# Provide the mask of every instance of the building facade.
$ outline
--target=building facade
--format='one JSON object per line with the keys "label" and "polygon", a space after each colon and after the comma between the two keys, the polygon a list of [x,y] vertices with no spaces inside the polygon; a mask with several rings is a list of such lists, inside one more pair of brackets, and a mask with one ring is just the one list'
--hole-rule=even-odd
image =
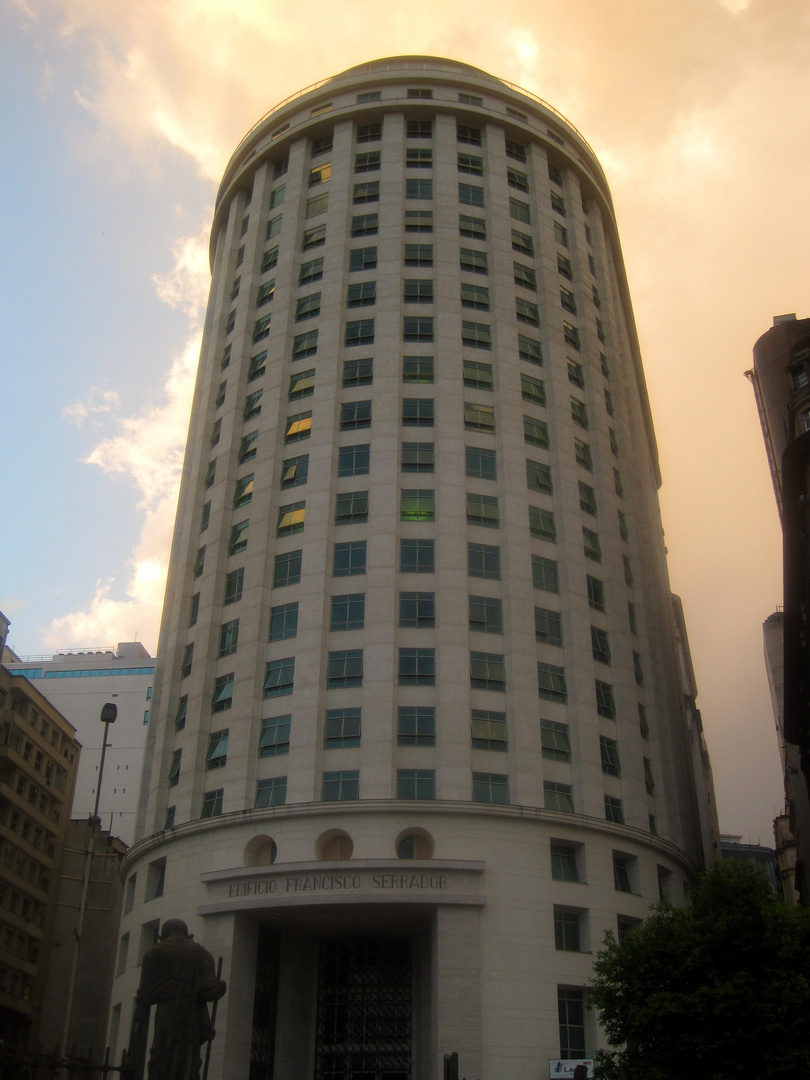
{"label": "building facade", "polygon": [[57,901],[57,880],[62,866],[80,750],[73,727],[36,688],[23,677],[13,676],[0,665],[0,1039],[6,1047],[21,1051],[39,1044]]}
{"label": "building facade", "polygon": [[665,893],[681,901],[685,885],[715,852],[703,741],[687,711],[687,691],[662,539],[655,439],[609,190],[597,160],[579,133],[548,105],[463,63],[411,56],[362,65],[292,97],[261,120],[237,148],[220,186],[211,238],[212,284],[174,538],[135,845],[129,853],[111,1033],[126,1038],[141,958],[161,920],[179,916],[222,963],[229,994],[219,1003],[212,1076],[437,1080],[445,1054],[459,1053],[459,1075],[497,1079],[545,1075],[549,1060],[571,1063],[593,1056],[600,1039],[583,990],[605,930],[625,932]]}
{"label": "building facade", "polygon": [[810,521],[810,319],[798,319],[792,314],[774,317],[772,327],[754,344],[752,369],[745,373],[753,384],[783,535],[783,611],[772,614],[763,625],[765,660],[785,779],[786,813],[774,822],[778,855],[788,901],[796,897],[803,906],[810,903],[810,680],[810,642],[805,629],[810,599],[810,550],[807,544]]}
{"label": "building facade", "polygon": [[72,815],[75,819],[89,818],[93,814],[105,726],[99,720],[102,706],[108,701],[117,705],[118,717],[109,729],[99,813],[103,827],[129,845],[133,842],[146,732],[150,714],[155,662],[141,642],[120,642],[116,648],[63,650],[49,656],[19,657],[7,648],[3,661],[11,672],[31,680],[76,729],[82,750]]}

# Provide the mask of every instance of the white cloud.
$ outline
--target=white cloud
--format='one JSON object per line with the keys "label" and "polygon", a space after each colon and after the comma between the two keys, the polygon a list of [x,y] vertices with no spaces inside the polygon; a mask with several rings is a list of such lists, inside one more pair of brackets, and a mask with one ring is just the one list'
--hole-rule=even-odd
{"label": "white cloud", "polygon": [[[107,645],[137,637],[153,649],[156,645],[192,396],[201,342],[200,319],[208,289],[207,226],[195,235],[179,240],[172,250],[176,261],[170,273],[153,277],[159,299],[189,315],[190,333],[181,354],[173,357],[162,390],[162,402],[148,406],[142,414],[117,419],[117,434],[100,442],[84,460],[110,474],[130,476],[141,496],[137,507],[145,513],[139,540],[130,560],[123,598],[116,598],[116,580],[99,581],[90,605],[55,619],[44,633],[49,646],[62,647],[66,644]],[[105,393],[98,402],[94,388],[83,403],[78,402],[64,410],[74,423],[82,423],[87,416],[111,407],[113,391]]]}
{"label": "white cloud", "polygon": [[104,391],[97,387],[91,387],[84,402],[77,400],[63,409],[63,415],[72,423],[79,427],[83,426],[85,422],[90,416],[103,414],[107,413],[120,406],[121,402],[119,394],[113,390]]}

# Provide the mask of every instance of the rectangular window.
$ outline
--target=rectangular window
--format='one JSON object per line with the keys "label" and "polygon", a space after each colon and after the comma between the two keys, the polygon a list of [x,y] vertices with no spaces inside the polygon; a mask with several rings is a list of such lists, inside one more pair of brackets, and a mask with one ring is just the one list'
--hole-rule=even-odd
{"label": "rectangular window", "polygon": [[227,574],[226,578],[225,587],[224,604],[228,604],[236,602],[241,599],[243,590],[244,576],[244,568],[240,568]]}
{"label": "rectangular window", "polygon": [[321,801],[356,801],[359,797],[359,770],[354,770],[323,772]]}
{"label": "rectangular window", "polygon": [[490,305],[489,298],[489,291],[486,287],[469,283],[461,283],[461,306],[481,310],[489,310]]}
{"label": "rectangular window", "polygon": [[378,213],[375,213],[353,216],[351,221],[350,236],[355,237],[370,235],[376,235],[378,231]]}
{"label": "rectangular window", "polygon": [[474,322],[462,321],[462,344],[469,347],[490,350],[492,345],[491,328],[489,324],[482,324]]}
{"label": "rectangular window", "polygon": [[544,809],[572,813],[574,812],[571,786],[567,784],[545,781],[543,786],[544,790]]}
{"label": "rectangular window", "polygon": [[591,625],[591,636],[592,654],[595,661],[610,665],[611,661],[611,654],[607,630]]}
{"label": "rectangular window", "polygon": [[295,601],[287,604],[271,607],[271,613],[269,635],[269,641],[283,640],[295,637],[297,633],[299,603]]}
{"label": "rectangular window", "polygon": [[589,444],[578,439],[574,439],[575,459],[579,466],[592,472],[593,465],[590,446]]}
{"label": "rectangular window", "polygon": [[541,590],[556,593],[558,592],[558,576],[557,561],[536,555],[531,556],[532,579],[534,587]]}
{"label": "rectangular window", "polygon": [[653,775],[651,762],[649,758],[643,757],[643,765],[645,780],[645,787],[648,794],[653,795],[655,791],[655,784]]}
{"label": "rectangular window", "polygon": [[551,181],[559,186],[563,185],[563,179],[561,171],[555,166],[549,162],[548,167],[548,176]]}
{"label": "rectangular window", "polygon": [[529,205],[513,197],[509,197],[509,202],[510,216],[514,219],[526,223],[530,223],[530,209]]}
{"label": "rectangular window", "polygon": [[564,667],[541,662],[537,662],[538,690],[540,698],[565,704],[567,698],[567,690]]}
{"label": "rectangular window", "polygon": [[457,140],[464,144],[478,146],[482,145],[480,128],[457,123]]}
{"label": "rectangular window", "polygon": [[221,658],[236,653],[238,644],[239,624],[239,619],[235,619],[221,625],[218,656]]}
{"label": "rectangular window", "polygon": [[462,271],[481,274],[488,274],[487,252],[462,247],[460,250],[460,266]]}
{"label": "rectangular window", "polygon": [[354,185],[353,194],[353,204],[371,203],[379,201],[379,181],[373,181],[371,182],[362,182]]}
{"label": "rectangular window", "polygon": [[581,917],[579,913],[554,908],[555,949],[562,951],[570,951],[577,952],[581,951],[581,944],[580,925]]}
{"label": "rectangular window", "polygon": [[342,525],[365,523],[368,519],[368,491],[363,491],[339,493],[336,498],[335,524]]}
{"label": "rectangular window", "polygon": [[527,174],[520,170],[511,167],[507,167],[507,182],[509,186],[522,192],[528,193],[529,189]]}
{"label": "rectangular window", "polygon": [[308,473],[309,455],[300,455],[283,461],[281,476],[281,488],[286,489],[305,484],[308,478]]}
{"label": "rectangular window", "polygon": [[554,543],[556,542],[556,530],[553,512],[538,508],[529,506],[529,521],[530,535],[539,539]]}
{"label": "rectangular window", "polygon": [[580,508],[586,513],[596,516],[597,512],[597,506],[594,489],[589,485],[579,480],[578,484]]}
{"label": "rectangular window", "polygon": [[350,250],[350,257],[349,268],[350,272],[364,271],[376,268],[377,264],[377,247],[366,247]]}
{"label": "rectangular window", "polygon": [[400,685],[435,685],[435,648],[400,648],[398,655],[398,680]]}
{"label": "rectangular window", "polygon": [[[632,859],[614,852],[613,858],[614,880],[614,888],[618,891],[629,893],[633,892],[632,884],[631,863]],[[607,800],[606,802],[606,813],[607,811]],[[610,818],[607,820],[616,820]]]}
{"label": "rectangular window", "polygon": [[340,422],[340,430],[352,430],[371,427],[372,404],[370,399],[351,402],[344,402],[341,407]]}
{"label": "rectangular window", "polygon": [[276,535],[281,536],[304,531],[306,510],[304,501],[278,507]]}
{"label": "rectangular window", "polygon": [[404,266],[429,267],[433,265],[433,244],[404,244]]}
{"label": "rectangular window", "polygon": [[350,476],[368,474],[370,467],[370,444],[359,444],[350,446],[340,447],[338,453],[338,476]]}
{"label": "rectangular window", "polygon": [[418,398],[416,399],[403,399],[402,406],[402,426],[417,426],[434,427],[434,399]]}
{"label": "rectangular window", "polygon": [[328,182],[331,178],[331,173],[332,169],[331,162],[326,162],[310,169],[308,184],[309,187],[316,186],[320,184]]}
{"label": "rectangular window", "polygon": [[280,233],[282,224],[282,215],[280,214],[270,219],[267,224],[265,235],[265,240],[268,240],[276,236]]}
{"label": "rectangular window", "polygon": [[403,382],[410,383],[422,383],[429,384],[434,382],[434,357],[403,356]]}
{"label": "rectangular window", "polygon": [[363,649],[353,649],[352,650],[330,651],[327,668],[327,689],[345,688],[361,686],[363,681]]}
{"label": "rectangular window", "polygon": [[173,751],[168,776],[168,786],[171,787],[175,786],[179,783],[179,779],[181,767],[182,747]]}
{"label": "rectangular window", "polygon": [[342,386],[355,386],[370,385],[373,380],[373,358],[362,358],[364,359],[348,360],[344,361],[343,367]]}
{"label": "rectangular window", "polygon": [[428,169],[432,168],[432,148],[406,148],[406,168],[423,168]]}
{"label": "rectangular window", "polygon": [[433,184],[432,179],[422,178],[406,178],[405,185],[405,198],[411,200],[431,200],[433,197]]}
{"label": "rectangular window", "polygon": [[[333,133],[329,134],[313,141],[311,151],[312,158],[331,151],[333,147]],[[330,110],[332,103],[330,102],[311,110],[310,116],[313,117]]]}
{"label": "rectangular window", "polygon": [[560,647],[562,646],[562,635],[561,616],[560,612],[540,607],[534,607],[535,634],[536,640],[544,644]]}
{"label": "rectangular window", "polygon": [[469,596],[469,624],[470,630],[487,633],[502,634],[503,630],[502,600],[497,598],[477,596]]}
{"label": "rectangular window", "polygon": [[573,845],[552,841],[550,846],[551,856],[551,871],[553,880],[576,882],[580,881],[577,856],[577,847]]}
{"label": "rectangular window", "polygon": [[[382,133],[382,123],[371,123],[357,126],[356,133],[356,139],[357,143],[364,143],[376,141],[380,141]],[[380,94],[378,91],[376,95],[364,94],[358,95],[358,104],[363,98],[363,102],[380,99]]]}
{"label": "rectangular window", "polygon": [[299,285],[309,284],[321,279],[323,276],[323,271],[324,261],[323,256],[303,263],[302,262],[299,273]]}
{"label": "rectangular window", "polygon": [[467,524],[499,528],[499,510],[497,497],[488,495],[468,493],[466,497],[467,505]]}
{"label": "rectangular window", "polygon": [[398,713],[397,744],[401,746],[435,746],[435,709],[431,707],[405,707],[399,706]]}
{"label": "rectangular window", "polygon": [[616,711],[612,685],[597,679],[595,682],[595,691],[597,714],[608,719],[615,720],[616,716]]}
{"label": "rectangular window", "polygon": [[289,714],[280,716],[263,719],[262,724],[259,747],[259,757],[269,757],[283,755],[289,753],[290,738],[291,716]]}
{"label": "rectangular window", "polygon": [[194,579],[202,575],[204,568],[206,546],[202,545],[197,551],[193,568]]}
{"label": "rectangular window", "polygon": [[406,123],[406,138],[410,139],[413,138],[428,139],[432,138],[432,120],[408,120]]}
{"label": "rectangular window", "polygon": [[511,237],[512,249],[519,253],[530,256],[534,256],[534,248],[532,236],[512,227],[511,232]]}
{"label": "rectangular window", "polygon": [[433,521],[435,517],[435,494],[433,490],[427,489],[402,489],[400,496],[400,519],[404,521]]}
{"label": "rectangular window", "polygon": [[177,730],[182,730],[185,726],[187,715],[188,699],[188,695],[186,694],[181,696],[178,702],[178,707],[175,716],[175,725]]}
{"label": "rectangular window", "polygon": [[507,751],[507,722],[505,713],[485,710],[471,710],[471,744],[474,748],[499,751]]}
{"label": "rectangular window", "polygon": [[227,755],[229,735],[229,729],[223,729],[209,735],[209,740],[208,749],[206,755],[206,769],[209,770],[225,766],[227,759]]}
{"label": "rectangular window", "polygon": [[256,303],[257,308],[265,305],[273,300],[275,288],[275,278],[261,285],[258,291]]}
{"label": "rectangular window", "polygon": [[324,222],[304,230],[302,242],[302,251],[308,251],[325,244],[326,238],[326,223]]}
{"label": "rectangular window", "polygon": [[367,547],[365,539],[334,544],[333,569],[333,576],[347,576],[364,575],[366,571],[366,557]]}
{"label": "rectangular window", "polygon": [[359,746],[361,737],[361,711],[358,707],[348,709],[332,709],[326,710],[324,730],[324,749],[338,749]]}
{"label": "rectangular window", "polygon": [[586,574],[587,593],[589,606],[594,609],[604,612],[605,608],[604,585],[601,580]]}
{"label": "rectangular window", "polygon": [[633,650],[633,656],[634,674],[637,685],[642,686],[644,682],[644,676],[639,653]]}
{"label": "rectangular window", "polygon": [[331,597],[331,613],[330,630],[335,631],[340,631],[363,628],[364,622],[365,598],[364,594],[344,594]]}
{"label": "rectangular window", "polygon": [[496,546],[472,543],[468,543],[468,576],[499,581],[501,576],[500,563],[500,548]]}
{"label": "rectangular window", "polygon": [[290,657],[267,662],[263,689],[264,697],[267,698],[292,694],[294,685],[295,657]]}
{"label": "rectangular window", "polygon": [[486,224],[484,220],[466,215],[459,215],[459,229],[460,235],[479,240],[486,240]]}
{"label": "rectangular window", "polygon": [[248,540],[247,535],[249,527],[249,518],[233,525],[230,531],[228,549],[228,554],[233,555],[245,550],[248,545]]}
{"label": "rectangular window", "polygon": [[[546,402],[545,386],[543,380],[538,379],[523,373],[520,375],[521,389],[521,395],[523,400],[531,402],[538,405],[545,406]],[[546,434],[546,446],[548,445],[547,436]]]}
{"label": "rectangular window", "polygon": [[287,778],[282,776],[258,781],[254,809],[265,808],[285,804],[286,800]]}
{"label": "rectangular window", "polygon": [[375,323],[374,319],[365,319],[367,320],[351,321],[346,323],[344,343],[348,347],[363,345],[368,345],[374,343]]}
{"label": "rectangular window", "polygon": [[598,534],[592,530],[582,527],[583,539],[583,545],[585,557],[597,562],[601,562],[601,547]]}
{"label": "rectangular window", "polygon": [[605,736],[600,736],[600,749],[601,765],[603,773],[616,777],[620,777],[621,771],[618,745],[616,741]]}
{"label": "rectangular window", "polygon": [[317,216],[328,211],[329,191],[313,196],[307,200],[306,209],[306,218]]}
{"label": "rectangular window", "polygon": [[537,285],[535,272],[532,268],[513,261],[513,271],[514,281],[516,285],[536,291]]}
{"label": "rectangular window", "polygon": [[481,803],[502,804],[509,804],[508,776],[504,774],[481,773],[473,772],[473,801]]}
{"label": "rectangular window", "polygon": [[251,357],[248,370],[248,382],[252,381],[265,375],[266,366],[267,350],[265,350]]}
{"label": "rectangular window", "polygon": [[518,349],[520,359],[537,365],[542,367],[542,350],[540,342],[534,340],[518,334]]}
{"label": "rectangular window", "polygon": [[432,342],[434,338],[434,334],[433,317],[419,316],[417,317],[411,316],[403,318],[403,340],[406,342]]}
{"label": "rectangular window", "polygon": [[315,317],[320,314],[321,295],[320,291],[303,297],[299,298],[296,305],[295,320],[299,322]]}
{"label": "rectangular window", "polygon": [[584,1021],[585,1007],[582,989],[571,989],[559,987],[558,992],[558,1006],[560,1041],[560,1058],[565,1059],[586,1058],[585,1030]]}
{"label": "rectangular window", "polygon": [[481,186],[464,183],[458,183],[459,204],[480,207],[484,207],[484,190]]}
{"label": "rectangular window", "polygon": [[496,458],[495,451],[477,447],[465,447],[466,473],[468,477],[496,480]]}
{"label": "rectangular window", "polygon": [[246,396],[243,412],[243,420],[246,421],[255,417],[261,413],[261,399],[263,395],[263,390],[258,390]]}
{"label": "rectangular window", "polygon": [[488,431],[494,431],[495,427],[494,408],[495,407],[478,403],[464,402],[464,423],[467,430]]}
{"label": "rectangular window", "polygon": [[429,99],[432,98],[432,89],[426,88],[409,88],[407,91],[407,98]]}
{"label": "rectangular window", "polygon": [[460,173],[483,176],[483,166],[482,157],[459,152],[457,156],[457,166]]}
{"label": "rectangular window", "polygon": [[424,800],[435,799],[435,771],[422,769],[418,770],[401,770],[397,771],[397,799]]}
{"label": "rectangular window", "polygon": [[279,554],[275,558],[273,587],[282,587],[300,582],[302,559],[302,551],[300,550]]}
{"label": "rectangular window", "polygon": [[278,245],[276,245],[264,252],[260,270],[261,274],[275,267],[278,261]]}
{"label": "rectangular window", "polygon": [[406,472],[417,472],[434,473],[435,452],[433,443],[403,443],[401,447],[401,471]]}
{"label": "rectangular window", "polygon": [[429,279],[406,279],[404,282],[404,292],[403,299],[405,303],[432,303],[434,298],[433,289],[433,281]]}
{"label": "rectangular window", "polygon": [[541,719],[541,736],[542,756],[552,760],[571,761],[571,753],[568,724]]}
{"label": "rectangular window", "polygon": [[303,413],[293,415],[287,418],[285,429],[285,442],[288,443],[304,440],[309,438],[311,433],[312,415],[311,410]]}
{"label": "rectangular window", "polygon": [[319,330],[315,329],[295,336],[293,339],[292,360],[295,361],[313,355],[317,352]]}
{"label": "rectangular window", "polygon": [[566,216],[566,210],[564,198],[559,193],[552,191],[550,194],[550,198],[552,209],[564,217]]}
{"label": "rectangular window", "polygon": [[579,352],[581,347],[579,333],[577,328],[568,322],[564,322],[563,325],[564,338],[565,342]]}
{"label": "rectangular window", "polygon": [[405,232],[429,233],[433,231],[433,216],[432,211],[424,210],[405,210]]}
{"label": "rectangular window", "polygon": [[628,623],[632,634],[637,636],[637,624],[636,619],[635,606],[632,602],[628,601],[627,605],[628,611]]}
{"label": "rectangular window", "polygon": [[506,688],[504,655],[500,654],[493,654],[482,652],[470,652],[470,682],[472,688],[504,692]]}
{"label": "rectangular window", "polygon": [[518,321],[534,326],[539,326],[539,310],[537,305],[521,297],[517,297],[515,301],[516,311],[516,316]]}
{"label": "rectangular window", "polygon": [[431,592],[399,592],[399,625],[402,627],[431,628],[435,626],[435,594]]}
{"label": "rectangular window", "polygon": [[401,539],[400,544],[400,571],[406,573],[434,573],[435,565],[435,548],[433,540]]}
{"label": "rectangular window", "polygon": [[573,291],[563,287],[560,290],[560,296],[561,306],[566,310],[574,314],[577,314],[577,308],[576,301]]}
{"label": "rectangular window", "polygon": [[463,381],[464,385],[469,387],[487,390],[493,390],[493,380],[492,365],[465,359],[462,360],[462,367]]}
{"label": "rectangular window", "polygon": [[633,582],[633,577],[632,570],[629,558],[625,555],[623,555],[623,564],[625,581],[628,586],[632,586]]}
{"label": "rectangular window", "polygon": [[310,369],[293,374],[290,378],[288,397],[290,401],[300,398],[313,395],[315,383],[315,369]]}

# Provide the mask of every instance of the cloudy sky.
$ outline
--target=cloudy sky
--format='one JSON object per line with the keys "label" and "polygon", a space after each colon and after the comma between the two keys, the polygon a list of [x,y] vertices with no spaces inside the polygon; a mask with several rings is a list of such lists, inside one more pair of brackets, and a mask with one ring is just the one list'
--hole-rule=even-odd
{"label": "cloudy sky", "polygon": [[661,494],[672,585],[684,601],[723,830],[772,844],[771,820],[783,803],[777,749],[762,658],[761,623],[781,600],[780,532],[747,370],[753,343],[783,311],[809,316],[810,8],[806,0],[467,0],[366,0],[278,2],[274,0],[0,0],[0,252],[0,399],[3,427],[3,527],[0,542],[0,608],[12,621],[10,644],[21,655],[139,638],[154,651],[207,282],[207,236],[216,185],[231,152],[249,127],[274,104],[308,84],[378,56],[421,53],[453,57],[515,81],[556,106],[582,131],[603,163],[613,193],[656,423],[664,481]]}

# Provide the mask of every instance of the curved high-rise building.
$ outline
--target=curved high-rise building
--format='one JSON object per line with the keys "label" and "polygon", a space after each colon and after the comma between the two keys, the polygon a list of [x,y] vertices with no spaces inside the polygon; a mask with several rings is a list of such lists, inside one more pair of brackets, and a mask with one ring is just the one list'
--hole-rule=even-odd
{"label": "curved high-rise building", "polygon": [[497,1080],[543,1075],[548,1059],[571,1062],[594,1055],[599,1036],[583,990],[606,928],[624,932],[665,892],[677,899],[712,849],[698,735],[685,686],[656,494],[659,478],[654,435],[610,195],[601,168],[583,137],[550,106],[466,64],[407,56],[362,65],[287,99],[255,125],[237,148],[220,186],[211,236],[212,282],[172,552],[136,843],[129,855],[114,1021],[127,1029],[141,955],[162,919],[179,916],[223,963],[229,990],[219,1007],[213,1076],[314,1080],[438,1080],[445,1054],[459,1053],[459,1075]]}

